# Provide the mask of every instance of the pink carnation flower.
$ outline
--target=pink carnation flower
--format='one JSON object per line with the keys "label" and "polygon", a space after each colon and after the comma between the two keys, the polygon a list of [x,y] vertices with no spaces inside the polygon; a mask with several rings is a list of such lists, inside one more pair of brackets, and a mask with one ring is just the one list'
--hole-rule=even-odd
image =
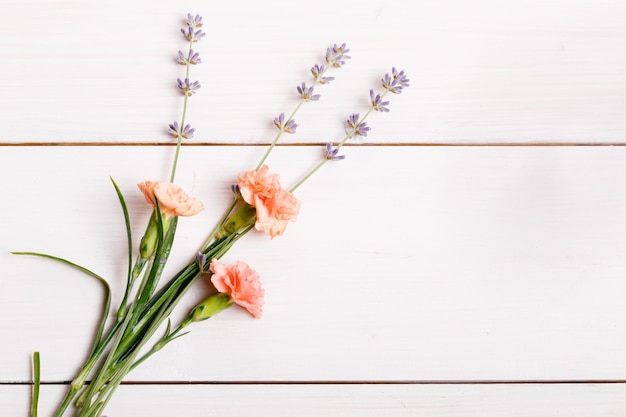
{"label": "pink carnation flower", "polygon": [[145,181],[137,185],[145,197],[146,201],[155,207],[155,197],[158,201],[161,212],[167,215],[174,216],[191,216],[196,214],[204,209],[203,203],[189,196],[178,186],[172,183]]}
{"label": "pink carnation flower", "polygon": [[256,170],[248,171],[238,176],[238,183],[242,197],[247,203],[256,208],[256,214],[257,218],[255,228],[266,233],[272,237],[283,234],[288,221],[296,219],[300,208],[300,201],[296,199],[292,193],[282,188],[279,181],[279,174],[268,174],[268,167],[264,164],[260,169]]}
{"label": "pink carnation flower", "polygon": [[264,291],[260,282],[258,273],[252,269],[244,261],[238,261],[228,266],[220,263],[214,258],[209,266],[212,273],[211,281],[215,287],[219,292],[227,294],[232,298],[233,302],[245,308],[256,318],[260,318],[262,314],[262,309],[264,302]]}

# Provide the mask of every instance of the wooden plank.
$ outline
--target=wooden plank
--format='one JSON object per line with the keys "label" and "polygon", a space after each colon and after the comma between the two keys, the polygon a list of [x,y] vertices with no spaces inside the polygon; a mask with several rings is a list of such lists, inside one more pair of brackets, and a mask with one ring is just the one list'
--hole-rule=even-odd
{"label": "wooden plank", "polygon": [[[265,319],[255,320],[236,308],[193,328],[191,334],[159,353],[148,367],[138,369],[129,379],[172,381],[276,380],[281,381],[338,380],[506,380],[625,379],[626,307],[623,301],[626,265],[626,147],[349,147],[346,161],[330,164],[297,191],[304,204],[298,221],[288,227],[286,235],[273,240],[255,233],[240,242],[224,260],[244,259],[262,274],[267,292]],[[0,327],[3,332],[0,381],[28,381],[30,352],[41,350],[45,381],[69,380],[86,352],[101,300],[100,285],[57,264],[9,255],[10,250],[30,250],[54,253],[89,267],[111,280],[118,301],[123,287],[125,239],[122,218],[108,176],[115,178],[127,196],[136,236],[141,236],[149,210],[134,184],[147,178],[159,179],[170,163],[173,149],[160,147],[4,147],[0,153],[5,200],[0,209],[0,283]],[[257,147],[202,147],[184,149],[176,182],[206,203],[207,211],[181,222],[171,271],[189,260],[225,207],[235,174],[254,166],[263,150]],[[321,149],[310,147],[282,147],[269,160],[287,184],[314,163]],[[200,285],[178,314],[184,314],[205,291]]]}
{"label": "wooden plank", "polygon": [[200,81],[203,87],[190,104],[187,121],[197,127],[196,143],[267,143],[276,134],[271,121],[281,112],[290,113],[297,101],[295,87],[310,78],[309,68],[322,59],[325,49],[336,42],[348,42],[353,57],[331,85],[317,90],[323,94],[320,102],[307,104],[297,116],[300,132],[286,141],[318,143],[341,138],[343,116],[368,109],[368,89],[378,87],[379,78],[393,66],[405,69],[413,83],[406,93],[392,98],[391,114],[372,117],[371,143],[480,143],[623,142],[626,137],[626,63],[625,2],[612,0],[531,0],[516,2],[450,0],[421,2],[408,9],[369,0],[360,1],[357,8],[351,0],[319,0],[316,5],[270,0],[235,8],[229,3],[207,5],[203,0],[189,0],[184,7],[168,0],[154,0],[149,3],[114,0],[105,2],[5,0],[0,20],[0,90],[2,98],[2,142],[167,142],[166,125],[180,118],[181,100],[175,85],[176,77],[183,77],[183,69],[172,61],[178,50],[187,47],[177,32],[187,11],[204,14],[208,36],[194,48],[201,53],[205,63],[192,69],[191,77]]}
{"label": "wooden plank", "polygon": [[[105,412],[108,416],[135,415],[197,417],[209,415],[234,416],[251,415],[284,417],[296,415],[304,417],[329,416],[345,417],[414,416],[462,417],[469,416],[499,417],[504,415],[514,417],[540,416],[545,417],[569,416],[574,417],[605,417],[621,415],[626,407],[626,388],[624,384],[472,385],[373,385],[182,385],[122,386]],[[25,386],[3,386],[0,390],[0,404],[8,416],[28,416],[30,388]],[[43,386],[39,415],[49,415],[57,399],[64,395],[60,386]]]}

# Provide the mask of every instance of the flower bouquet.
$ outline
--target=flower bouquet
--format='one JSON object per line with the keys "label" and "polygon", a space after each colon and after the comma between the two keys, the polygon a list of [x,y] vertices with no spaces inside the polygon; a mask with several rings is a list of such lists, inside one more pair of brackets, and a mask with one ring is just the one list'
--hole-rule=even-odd
{"label": "flower bouquet", "polygon": [[[188,46],[185,51],[178,51],[176,62],[185,68],[185,76],[176,81],[183,98],[181,119],[168,125],[168,133],[177,141],[171,171],[167,181],[143,181],[137,186],[153,210],[138,246],[132,237],[130,217],[124,197],[115,181],[111,179],[124,216],[128,249],[128,264],[125,290],[115,312],[111,314],[111,293],[109,285],[104,278],[84,267],[62,258],[38,252],[13,252],[17,254],[44,257],[77,269],[102,282],[107,292],[102,314],[89,355],[72,381],[64,398],[53,415],[59,417],[68,414],[80,417],[100,417],[125,376],[168,344],[188,333],[188,326],[195,322],[203,321],[234,305],[244,308],[255,318],[261,318],[264,299],[264,291],[257,272],[241,260],[226,264],[220,261],[237,241],[253,230],[275,237],[283,234],[288,223],[296,219],[301,205],[294,192],[327,162],[345,159],[339,152],[348,140],[366,136],[370,130],[366,120],[372,112],[389,112],[387,94],[400,94],[410,83],[404,72],[393,69],[381,79],[382,92],[369,91],[371,105],[364,115],[350,114],[345,121],[345,136],[337,141],[327,143],[321,150],[319,163],[287,189],[281,184],[279,175],[271,172],[265,162],[283,134],[294,134],[298,126],[294,117],[304,104],[320,99],[314,88],[334,81],[331,72],[343,67],[349,58],[346,44],[336,44],[326,50],[323,64],[311,67],[313,81],[309,84],[302,82],[296,89],[299,99],[293,111],[287,116],[283,112],[272,121],[278,132],[256,167],[238,175],[232,189],[232,201],[198,250],[190,256],[189,264],[170,277],[162,277],[173,245],[179,218],[199,213],[205,207],[199,200],[189,196],[174,182],[182,141],[194,138],[195,130],[186,120],[189,101],[201,88],[200,82],[190,79],[191,68],[201,63],[200,54],[192,48],[205,37],[201,16],[188,14],[182,34]],[[215,288],[178,323],[174,325],[170,316],[179,303],[199,280],[209,280]],[[40,384],[40,353],[34,352],[34,382],[31,416],[36,417]]]}

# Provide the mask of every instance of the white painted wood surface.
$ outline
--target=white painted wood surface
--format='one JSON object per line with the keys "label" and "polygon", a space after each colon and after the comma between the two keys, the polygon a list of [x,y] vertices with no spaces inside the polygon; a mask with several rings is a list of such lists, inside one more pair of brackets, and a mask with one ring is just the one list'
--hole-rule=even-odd
{"label": "white painted wood surface", "polygon": [[[184,8],[170,1],[7,1],[0,15],[1,182],[4,198],[0,211],[0,331],[0,409],[12,416],[27,416],[32,351],[41,350],[43,387],[41,415],[48,415],[86,353],[102,296],[98,284],[52,262],[9,255],[10,250],[36,250],[66,257],[109,277],[119,299],[123,283],[125,238],[121,213],[108,177],[113,176],[127,196],[137,238],[149,213],[135,185],[140,180],[166,178],[174,151],[163,128],[179,117],[181,101],[173,83],[183,70],[172,61],[177,50],[186,48],[177,31],[186,12],[202,13],[209,36],[197,46],[205,62],[191,71],[204,87],[190,101],[189,120],[198,130],[193,145],[183,147],[177,182],[208,206],[203,214],[180,223],[172,270],[187,261],[222,211],[236,173],[254,166],[273,136],[272,119],[295,106],[295,88],[333,42],[348,42],[353,58],[322,91],[322,101],[306,105],[296,118],[301,127],[268,160],[288,185],[309,169],[321,155],[321,143],[340,137],[345,114],[366,110],[368,91],[392,65],[407,70],[412,86],[391,101],[391,113],[372,116],[372,132],[363,145],[346,147],[347,160],[327,166],[297,191],[304,204],[299,218],[280,239],[248,236],[226,258],[243,258],[262,274],[267,294],[265,317],[255,321],[235,308],[193,328],[191,334],[168,347],[128,377],[135,383],[121,388],[106,415],[197,416],[204,415],[403,416],[610,416],[626,414],[626,197],[626,147],[605,145],[626,143],[626,3],[619,1],[422,1],[409,10],[375,1],[320,0],[317,4],[272,0],[252,4],[185,2]],[[590,144],[594,146],[492,146],[488,144]],[[200,285],[185,306],[203,295]]]}
{"label": "white painted wood surface", "polygon": [[177,35],[182,16],[188,11],[204,14],[208,36],[197,47],[205,62],[191,73],[204,86],[190,107],[190,120],[198,129],[199,142],[264,143],[273,135],[271,122],[278,113],[292,110],[296,85],[310,78],[309,68],[321,59],[327,46],[335,42],[347,42],[354,58],[336,74],[336,81],[322,90],[322,101],[309,105],[299,116],[301,132],[288,140],[299,142],[325,142],[339,130],[344,115],[365,109],[369,90],[392,65],[406,69],[414,85],[391,103],[394,122],[375,122],[371,142],[433,143],[534,142],[621,142],[626,136],[626,37],[624,33],[626,3],[620,0],[476,0],[431,0],[415,2],[410,9],[404,3],[386,4],[376,0],[320,0],[313,4],[304,1],[276,0],[249,3],[188,1],[183,6],[173,1],[5,0],[0,15],[0,40],[3,141],[10,142],[130,142],[167,142],[163,129],[179,116],[179,97],[174,80],[181,75],[181,68],[172,63],[177,50],[185,47]]}
{"label": "white painted wood surface", "polygon": [[[268,386],[248,385],[239,386],[205,385],[168,386],[167,390],[152,386],[125,386],[117,393],[108,410],[108,415],[127,415],[128,410],[137,410],[150,416],[163,417],[178,415],[189,417],[200,417],[216,415],[230,417],[250,415],[252,410],[255,415],[285,417],[296,415],[306,417],[328,416],[333,417],[378,417],[382,415],[392,417],[418,416],[469,417],[477,416],[494,417],[506,416],[519,417],[556,417],[619,416],[623,415],[623,399],[626,395],[625,387],[620,384],[548,384],[536,385],[317,385],[313,386],[291,385],[272,385]],[[6,415],[25,417],[29,399],[28,387],[14,386],[0,392],[0,404]],[[63,395],[63,391],[56,386],[47,386],[42,397],[42,405],[49,406]]]}

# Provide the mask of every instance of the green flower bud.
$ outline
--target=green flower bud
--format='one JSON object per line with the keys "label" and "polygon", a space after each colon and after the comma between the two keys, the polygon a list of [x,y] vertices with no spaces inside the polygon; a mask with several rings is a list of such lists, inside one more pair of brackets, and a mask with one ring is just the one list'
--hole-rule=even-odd
{"label": "green flower bud", "polygon": [[[140,256],[143,259],[148,259],[155,253],[158,242],[158,235],[159,231],[157,214],[155,209],[152,214],[145,233],[141,240],[139,248]],[[163,233],[166,234],[170,224],[171,218],[166,215],[162,214],[161,217],[163,224]]]}
{"label": "green flower bud", "polygon": [[206,299],[194,308],[190,314],[189,319],[195,322],[205,320],[227,308],[233,304],[232,298],[228,294],[217,292]]}
{"label": "green flower bud", "polygon": [[246,203],[245,203],[238,208],[236,212],[225,221],[222,228],[215,238],[219,239],[231,235],[255,223],[256,221],[256,208]]}

